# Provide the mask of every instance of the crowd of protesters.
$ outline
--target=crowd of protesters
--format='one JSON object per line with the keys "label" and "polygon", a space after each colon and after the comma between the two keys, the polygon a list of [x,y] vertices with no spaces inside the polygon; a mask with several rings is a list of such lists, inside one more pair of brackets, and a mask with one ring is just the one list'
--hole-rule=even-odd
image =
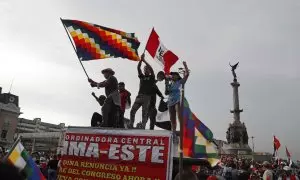
{"label": "crowd of protesters", "polygon": [[39,156],[33,155],[33,160],[35,160],[35,162],[40,169],[42,173],[47,179],[48,180],[56,180],[57,178],[58,170],[60,162],[61,156],[60,154],[56,155],[50,155],[52,156],[44,155],[37,155]]}
{"label": "crowd of protesters", "polygon": [[[283,162],[274,161],[254,162],[251,160],[242,158],[238,158],[235,156],[230,156],[226,155],[221,157],[218,165],[214,167],[204,166],[197,166],[185,165],[183,171],[183,179],[186,180],[299,180],[300,176],[300,169],[297,165],[282,161]],[[54,155],[49,157],[47,156],[42,156],[38,158],[34,157],[36,164],[40,168],[42,173],[47,180],[56,180],[60,165],[60,155]],[[22,173],[17,168],[6,163],[1,162],[0,165],[0,177],[3,178],[9,177],[9,179],[14,180],[22,180],[26,179]],[[173,180],[179,180],[178,166],[173,166]]]}
{"label": "crowd of protesters", "polygon": [[[92,87],[105,88],[105,94],[98,97],[92,92],[93,96],[102,108],[102,116],[98,113],[94,113],[91,122],[91,126],[95,127],[134,128],[135,116],[138,109],[142,108],[142,120],[137,124],[137,128],[145,129],[149,118],[150,120],[150,129],[153,130],[156,123],[157,108],[156,107],[156,96],[161,97],[161,102],[165,103],[166,108],[158,108],[164,111],[169,110],[170,120],[170,125],[167,129],[173,131],[175,136],[177,118],[180,121],[180,117],[178,112],[180,100],[180,87],[185,84],[189,76],[189,71],[186,63],[183,61],[184,71],[182,78],[178,72],[172,72],[167,77],[163,72],[159,72],[156,77],[153,69],[145,60],[143,54],[137,68],[140,84],[138,93],[130,111],[130,120],[125,120],[124,115],[125,111],[131,107],[131,93],[125,87],[125,82],[119,82],[115,76],[115,72],[110,68],[102,70],[105,80],[99,84],[91,79],[88,79]],[[212,168],[208,166],[197,166],[196,168],[192,166],[184,166],[183,174],[184,180],[262,180],[298,180],[300,175],[300,170],[298,166],[285,162],[273,161],[255,162],[249,159],[226,155],[221,157],[218,165]],[[34,157],[35,162],[40,169],[43,175],[49,180],[56,180],[60,164],[60,155],[56,155],[48,156],[44,155],[39,157]],[[14,180],[12,173],[18,179],[18,174],[14,167],[9,166],[2,163],[0,166],[0,177],[9,177]],[[165,80],[165,93],[168,97],[168,101],[164,102],[165,98],[155,83]],[[178,171],[174,165],[173,174],[173,179],[179,179]],[[143,73],[141,67],[142,63],[146,63],[145,64]],[[22,180],[22,173],[20,177]]]}
{"label": "crowd of protesters", "polygon": [[[185,167],[183,175],[185,180],[299,180],[300,176],[300,170],[299,166],[285,162],[272,161],[254,162],[251,160],[243,158],[238,158],[235,156],[229,156],[227,155],[220,158],[220,163],[216,166],[212,168],[205,166],[189,166]],[[178,171],[174,171],[173,174],[173,179],[177,180],[179,178]]]}

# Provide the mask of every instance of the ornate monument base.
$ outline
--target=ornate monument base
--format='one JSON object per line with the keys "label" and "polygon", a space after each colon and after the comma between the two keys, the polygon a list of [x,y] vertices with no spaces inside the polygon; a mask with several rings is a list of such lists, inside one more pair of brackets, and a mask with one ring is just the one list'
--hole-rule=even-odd
{"label": "ornate monument base", "polygon": [[241,123],[240,121],[236,121],[233,123],[229,124],[229,125],[226,138],[228,143],[224,143],[222,149],[224,154],[241,154],[239,155],[246,154],[244,155],[253,153],[252,152],[252,151],[248,144],[248,137],[247,130],[244,123]]}

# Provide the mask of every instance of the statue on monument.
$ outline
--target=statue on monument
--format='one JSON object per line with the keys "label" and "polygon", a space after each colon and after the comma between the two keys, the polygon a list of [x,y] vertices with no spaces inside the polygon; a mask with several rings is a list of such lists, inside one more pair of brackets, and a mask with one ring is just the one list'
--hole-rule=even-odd
{"label": "statue on monument", "polygon": [[229,63],[230,67],[231,66],[231,70],[235,81],[237,77],[235,71],[235,70],[237,67],[239,63],[240,62],[236,63],[235,65],[232,65]]}

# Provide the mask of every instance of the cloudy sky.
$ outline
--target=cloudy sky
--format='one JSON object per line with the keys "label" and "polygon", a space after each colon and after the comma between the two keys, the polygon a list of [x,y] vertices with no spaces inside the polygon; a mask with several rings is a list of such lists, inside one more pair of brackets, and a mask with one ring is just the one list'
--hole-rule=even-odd
{"label": "cloudy sky", "polygon": [[[241,120],[246,123],[249,136],[254,136],[256,151],[272,151],[272,134],[277,135],[281,141],[282,145],[287,145],[294,157],[300,159],[299,127],[300,75],[299,70],[300,48],[300,2],[296,0],[266,0],[236,1],[228,0],[204,1],[200,0],[180,1],[161,1],[157,0],[145,1],[131,0],[101,1],[57,0],[39,1],[28,0],[24,1],[8,0],[0,0],[0,19],[1,23],[0,34],[0,84],[7,93],[14,78],[12,93],[20,95],[21,117],[32,119],[39,116],[43,121],[57,124],[63,122],[69,125],[88,126],[93,112],[99,111],[99,107],[90,94],[93,90],[98,95],[104,93],[103,90],[92,89],[89,85],[61,23],[59,18],[82,20],[128,32],[135,32],[142,43],[138,52],[142,52],[152,27],[155,27],[165,45],[179,56],[181,60],[186,60],[192,72],[186,86],[186,95],[192,109],[205,124],[212,129],[216,138],[225,139],[225,133],[229,124],[233,119],[229,111],[232,107],[232,88],[230,84],[232,77],[228,63],[241,62],[237,71],[238,79],[241,84],[240,91],[240,106],[245,110],[241,115]],[[115,69],[117,78],[126,83],[128,90],[132,92],[134,98],[137,92],[139,83],[136,70],[137,63],[123,59],[107,59],[103,60],[83,62],[90,77],[98,81],[103,80],[101,69],[109,67]],[[163,69],[153,60],[148,55],[147,58],[156,71]],[[175,70],[182,65],[180,61],[174,66]]]}

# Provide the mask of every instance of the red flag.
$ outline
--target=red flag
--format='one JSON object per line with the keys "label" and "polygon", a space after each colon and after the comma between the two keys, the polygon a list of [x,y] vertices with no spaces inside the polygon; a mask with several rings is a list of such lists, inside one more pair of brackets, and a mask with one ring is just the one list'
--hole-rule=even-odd
{"label": "red flag", "polygon": [[277,154],[276,156],[277,152],[281,145],[279,140],[274,136],[273,137],[273,144],[274,148],[273,157],[277,156]]}
{"label": "red flag", "polygon": [[170,70],[171,67],[177,62],[178,58],[173,52],[169,50],[162,44],[158,35],[153,28],[146,45],[146,49],[152,57],[156,59],[163,65],[164,65],[164,70],[166,74],[169,74]]}
{"label": "red flag", "polygon": [[286,154],[289,159],[291,158],[291,155],[286,146]]}
{"label": "red flag", "polygon": [[273,140],[274,146],[274,150],[278,150],[279,149],[281,145],[280,142],[276,137],[275,135]]}

